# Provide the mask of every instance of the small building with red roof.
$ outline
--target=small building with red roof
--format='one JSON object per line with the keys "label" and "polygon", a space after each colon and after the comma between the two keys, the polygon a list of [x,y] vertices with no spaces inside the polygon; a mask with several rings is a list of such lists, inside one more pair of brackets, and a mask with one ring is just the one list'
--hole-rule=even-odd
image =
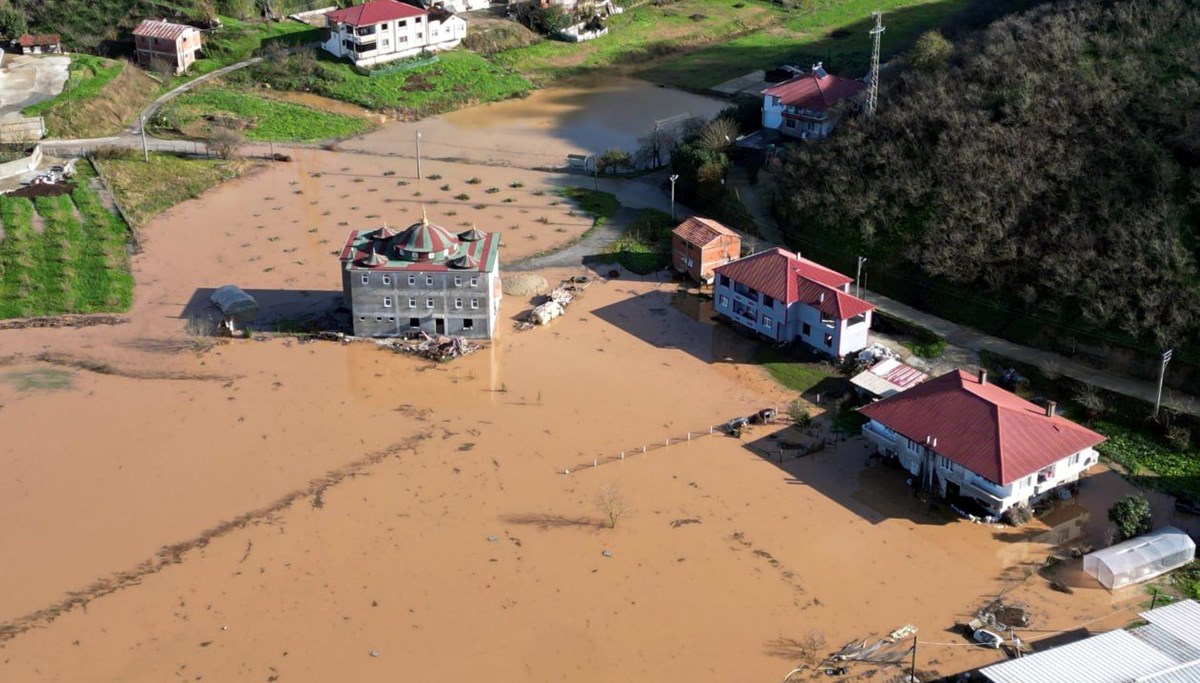
{"label": "small building with red roof", "polygon": [[741,239],[738,234],[717,221],[699,217],[690,217],[672,231],[672,264],[677,272],[686,273],[696,281],[707,284],[712,282],[714,268],[728,263],[740,257]]}
{"label": "small building with red roof", "polygon": [[969,500],[996,516],[1015,506],[1030,504],[1079,479],[1080,475],[1099,460],[1094,447],[1105,440],[1102,435],[1058,415],[1053,402],[1042,408],[988,381],[986,370],[976,374],[955,370],[859,409],[870,420],[862,427],[862,434],[875,444],[881,454],[896,458],[913,476],[919,487],[953,500]]}
{"label": "small building with red roof", "polygon": [[61,40],[59,34],[23,34],[14,43],[21,55],[62,54]]}
{"label": "small building with red roof", "polygon": [[822,64],[817,62],[809,73],[800,74],[766,89],[762,92],[764,99],[762,114],[762,127],[777,130],[783,135],[805,139],[824,139],[833,131],[847,110],[857,108],[861,93],[868,87],[864,81],[843,78],[827,73]]}
{"label": "small building with red roof", "polygon": [[385,225],[351,232],[340,254],[344,305],[351,310],[354,335],[368,337],[401,336],[416,329],[429,334],[487,339],[493,336],[502,295],[499,271],[500,235],[472,228],[460,233],[455,233],[429,221],[423,213],[421,220],[400,231]]}
{"label": "small building with red roof", "polygon": [[467,25],[464,19],[440,7],[426,9],[395,0],[369,0],[363,3],[331,11],[325,14],[327,34],[322,44],[323,49],[335,56],[365,67],[413,56],[421,53],[453,48],[459,44],[466,35]]}
{"label": "small building with red roof", "polygon": [[197,54],[202,48],[201,31],[193,26],[164,20],[145,19],[133,31],[136,53],[139,64],[146,68],[155,68],[162,64],[171,69],[177,74],[182,73],[197,59]]}
{"label": "small building with red roof", "polygon": [[865,348],[874,306],[850,293],[851,278],[781,248],[773,248],[716,268],[714,284],[714,311],[723,318],[779,343],[798,341],[824,354],[838,358]]}

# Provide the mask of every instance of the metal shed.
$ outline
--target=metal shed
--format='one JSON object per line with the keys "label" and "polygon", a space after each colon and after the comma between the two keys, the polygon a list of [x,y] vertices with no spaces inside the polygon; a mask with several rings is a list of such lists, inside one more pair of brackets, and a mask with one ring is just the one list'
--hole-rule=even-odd
{"label": "metal shed", "polygon": [[233,334],[237,325],[247,325],[255,319],[259,310],[256,300],[246,292],[234,285],[225,285],[215,290],[210,297],[211,304],[220,311],[222,318],[222,323]]}
{"label": "metal shed", "polygon": [[1195,556],[1195,543],[1186,532],[1173,527],[1166,527],[1089,554],[1083,558],[1084,571],[1095,578],[1110,591],[1132,584],[1143,582],[1191,562]]}

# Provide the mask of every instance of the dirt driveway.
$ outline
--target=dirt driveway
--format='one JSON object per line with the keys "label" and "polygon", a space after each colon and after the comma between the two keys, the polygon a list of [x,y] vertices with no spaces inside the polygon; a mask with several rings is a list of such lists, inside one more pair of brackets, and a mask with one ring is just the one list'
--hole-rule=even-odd
{"label": "dirt driveway", "polygon": [[54,97],[61,93],[68,76],[69,56],[49,56],[41,57],[10,55],[5,55],[0,66],[0,118],[18,116],[23,108]]}

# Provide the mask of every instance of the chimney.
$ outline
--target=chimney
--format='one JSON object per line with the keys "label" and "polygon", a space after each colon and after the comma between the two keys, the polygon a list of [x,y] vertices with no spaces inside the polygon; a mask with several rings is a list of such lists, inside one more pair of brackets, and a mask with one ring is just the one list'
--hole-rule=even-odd
{"label": "chimney", "polygon": [[1057,405],[1055,401],[1048,401],[1046,407],[1045,413],[1047,417],[1054,417]]}
{"label": "chimney", "polygon": [[982,368],[978,372],[978,380],[980,385],[987,385],[987,370]]}

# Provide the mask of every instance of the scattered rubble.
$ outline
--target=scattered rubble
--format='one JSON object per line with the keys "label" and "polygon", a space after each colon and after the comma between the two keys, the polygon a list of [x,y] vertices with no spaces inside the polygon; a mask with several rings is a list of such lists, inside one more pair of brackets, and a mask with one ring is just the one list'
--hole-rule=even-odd
{"label": "scattered rubble", "polygon": [[369,341],[398,353],[411,353],[433,361],[445,362],[468,355],[482,348],[482,345],[462,337],[431,336],[421,330],[415,330],[412,338],[371,338],[357,337],[339,332],[319,332],[314,335],[316,339],[346,343],[357,341]]}
{"label": "scattered rubble", "polygon": [[66,315],[28,318],[0,321],[0,330],[28,329],[33,328],[79,328],[103,325],[115,325],[128,323],[129,319],[123,316],[107,314],[89,315],[72,315]]}

